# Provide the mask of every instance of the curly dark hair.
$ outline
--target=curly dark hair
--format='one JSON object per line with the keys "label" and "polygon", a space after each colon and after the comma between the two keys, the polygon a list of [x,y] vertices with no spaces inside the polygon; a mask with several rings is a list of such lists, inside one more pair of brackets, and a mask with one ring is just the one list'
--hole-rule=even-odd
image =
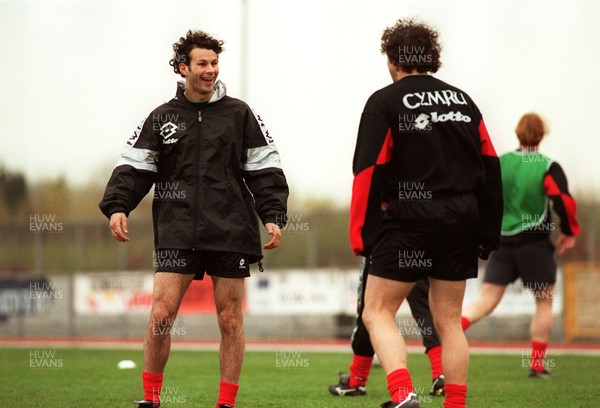
{"label": "curly dark hair", "polygon": [[430,72],[435,73],[441,66],[440,56],[441,50],[441,46],[438,41],[439,36],[438,32],[426,24],[413,18],[408,19],[400,19],[391,27],[387,27],[384,31],[381,38],[381,50],[382,54],[386,54],[390,62],[405,72],[410,73],[415,69],[420,73]]}
{"label": "curly dark hair", "polygon": [[224,41],[216,39],[203,31],[194,31],[188,30],[185,37],[180,37],[179,41],[172,46],[174,53],[173,58],[168,62],[173,68],[174,72],[183,76],[179,70],[179,64],[183,63],[189,66],[190,60],[189,53],[195,48],[202,48],[212,50],[218,55],[223,51],[223,47]]}

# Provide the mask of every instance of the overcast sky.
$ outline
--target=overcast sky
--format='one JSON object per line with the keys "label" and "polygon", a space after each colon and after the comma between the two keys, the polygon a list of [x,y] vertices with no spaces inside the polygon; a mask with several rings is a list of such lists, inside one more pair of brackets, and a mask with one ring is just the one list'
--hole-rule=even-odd
{"label": "overcast sky", "polygon": [[104,0],[98,1],[0,0],[0,134],[2,138],[0,162],[9,168],[24,171],[31,180],[62,175],[74,183],[106,182],[123,144],[147,113],[174,95],[177,77],[168,64],[174,42],[190,28],[205,30],[227,41],[220,62],[220,76],[231,96],[240,97],[246,80],[246,101],[261,114],[277,143],[295,200],[321,196],[345,205],[350,198],[352,178],[351,164],[360,113],[369,95],[392,82],[379,49],[381,31],[400,17],[417,16],[440,29],[443,67],[435,76],[465,90],[478,104],[499,154],[517,147],[513,129],[522,113],[535,110],[548,119],[551,130],[541,149],[564,166],[573,191],[600,190],[599,165],[600,144],[596,120],[600,106],[600,29],[600,2],[592,0],[548,1],[465,0],[457,1],[325,1],[249,0],[248,65],[242,66],[241,0],[145,1]]}

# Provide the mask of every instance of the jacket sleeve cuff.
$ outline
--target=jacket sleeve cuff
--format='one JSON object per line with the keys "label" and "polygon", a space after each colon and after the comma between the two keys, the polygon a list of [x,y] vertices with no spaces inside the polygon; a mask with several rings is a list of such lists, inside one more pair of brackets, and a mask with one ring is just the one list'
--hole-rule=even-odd
{"label": "jacket sleeve cuff", "polygon": [[126,209],[120,206],[112,206],[105,210],[105,214],[109,220],[111,216],[115,213],[120,213],[118,212],[124,213],[128,218],[129,213]]}
{"label": "jacket sleeve cuff", "polygon": [[280,229],[284,227],[286,224],[287,218],[285,214],[270,214],[272,215],[268,215],[263,218],[263,224],[265,225],[269,223],[273,223],[277,225]]}

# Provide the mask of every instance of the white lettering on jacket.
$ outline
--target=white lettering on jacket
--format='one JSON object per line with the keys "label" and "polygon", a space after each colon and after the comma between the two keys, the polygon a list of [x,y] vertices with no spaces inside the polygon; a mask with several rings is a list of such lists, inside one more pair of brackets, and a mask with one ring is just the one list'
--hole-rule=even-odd
{"label": "white lettering on jacket", "polygon": [[410,109],[415,109],[421,106],[430,106],[442,104],[448,106],[452,104],[463,105],[467,104],[466,98],[462,93],[450,90],[440,90],[442,91],[424,92],[418,92],[406,94],[402,99],[404,106]]}

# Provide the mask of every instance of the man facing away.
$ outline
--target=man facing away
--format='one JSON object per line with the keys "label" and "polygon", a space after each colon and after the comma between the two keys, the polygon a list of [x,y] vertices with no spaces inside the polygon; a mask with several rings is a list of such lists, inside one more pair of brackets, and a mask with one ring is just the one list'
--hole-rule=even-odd
{"label": "man facing away", "polygon": [[127,217],[154,184],[153,219],[155,251],[154,265],[156,269],[151,314],[144,342],[143,399],[135,402],[141,407],[159,408],[164,369],[169,355],[171,341],[170,332],[182,299],[192,280],[201,280],[206,272],[212,279],[219,328],[222,336],[220,347],[220,387],[217,408],[234,407],[245,348],[242,307],[245,278],[250,276],[250,264],[261,261],[262,255],[257,214],[272,239],[262,247],[269,250],[278,246],[285,221],[288,187],[274,142],[260,117],[240,100],[227,96],[224,84],[217,80],[223,42],[201,31],[189,31],[173,47],[174,55],[169,65],[186,80],[178,83],[176,96],[151,112],[129,139],[111,176],[100,204],[101,211],[110,219],[109,226],[114,238],[124,243],[128,241]]}
{"label": "man facing away", "polygon": [[[469,357],[467,344],[460,322],[466,279],[477,277],[477,257],[487,258],[489,252],[499,246],[502,211],[502,189],[499,162],[479,110],[470,97],[461,90],[430,75],[440,68],[440,48],[437,32],[425,24],[403,18],[384,31],[381,45],[394,83],[372,94],[366,104],[361,119],[353,164],[354,180],[351,205],[350,238],[355,254],[371,254],[371,263],[366,287],[363,319],[375,351],[386,373],[390,400],[381,406],[387,408],[419,408],[419,404],[407,366],[405,343],[394,321],[398,309],[418,280],[427,277],[430,283],[429,304],[442,345],[442,364],[446,381],[444,408],[466,407],[466,385]],[[380,217],[382,203],[388,203],[381,223],[371,221]]]}

